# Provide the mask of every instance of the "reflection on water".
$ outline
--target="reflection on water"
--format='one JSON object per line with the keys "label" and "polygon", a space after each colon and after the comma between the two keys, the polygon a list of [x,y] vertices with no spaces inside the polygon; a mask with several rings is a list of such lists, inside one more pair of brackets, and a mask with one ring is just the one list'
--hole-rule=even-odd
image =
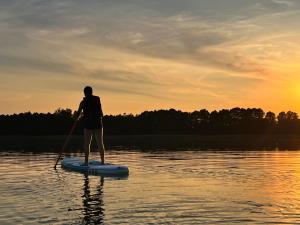
{"label": "reflection on water", "polygon": [[[163,151],[144,152],[136,151],[107,151],[107,161],[116,164],[125,164],[129,166],[131,173],[127,179],[94,176],[71,172],[60,169],[56,171],[52,169],[57,155],[51,154],[25,154],[4,152],[0,154],[1,183],[0,188],[0,224],[139,224],[300,224],[300,151],[206,151],[185,151],[181,152]],[[97,158],[96,152],[92,157]]]}
{"label": "reflection on water", "polygon": [[90,182],[90,178],[88,174],[83,174],[83,179],[82,192],[83,192],[81,196],[82,198],[82,207],[80,208],[71,208],[67,210],[70,211],[77,211],[75,210],[82,212],[82,217],[81,224],[103,224],[104,216],[103,190],[104,182],[104,177],[99,176],[98,184],[97,184],[93,187],[91,187]]}
{"label": "reflection on water", "polygon": [[[276,149],[281,150],[296,150],[300,149],[300,140],[299,135],[269,135],[264,135],[133,135],[105,136],[104,138],[107,149],[131,150],[133,148],[137,148],[141,150],[149,151],[151,149],[161,149],[173,151],[178,150],[182,151],[187,149],[202,150],[245,150],[272,150]],[[62,144],[67,136],[63,135],[58,136],[54,136],[0,136],[0,150],[4,151],[8,151],[12,150],[16,151],[37,152],[56,152],[60,150]],[[82,135],[73,135],[67,147],[67,151],[74,152],[82,149],[83,139]],[[95,143],[92,143],[92,149],[96,148]]]}
{"label": "reflection on water", "polygon": [[[81,196],[82,198],[82,208],[74,209],[69,209],[69,211],[76,210],[78,210],[82,212],[82,219],[81,224],[86,224],[84,225],[93,224],[103,224],[104,222],[104,211],[105,211],[103,198],[104,182],[106,176],[106,179],[110,179],[111,181],[116,180],[126,180],[128,177],[128,175],[115,175],[111,176],[107,175],[104,177],[105,176],[100,176],[90,177],[92,176],[86,173],[87,174],[82,174],[83,178],[83,183],[82,188],[83,192]],[[90,180],[94,180],[94,184],[91,183]]]}
{"label": "reflection on water", "polygon": [[83,216],[82,224],[102,224],[103,222],[104,213],[103,202],[103,192],[104,178],[100,176],[99,183],[96,187],[94,193],[91,189],[89,182],[89,177],[86,173],[84,176],[84,183],[83,188],[84,194],[82,195],[83,205],[83,212],[84,218]]}

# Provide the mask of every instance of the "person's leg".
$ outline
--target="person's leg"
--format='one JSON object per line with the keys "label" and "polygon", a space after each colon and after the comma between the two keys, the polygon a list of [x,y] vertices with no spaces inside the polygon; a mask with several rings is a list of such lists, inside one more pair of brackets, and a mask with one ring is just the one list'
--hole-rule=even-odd
{"label": "person's leg", "polygon": [[91,143],[92,139],[92,134],[93,134],[92,130],[88,129],[84,129],[84,141],[85,157],[85,165],[88,165],[89,158],[90,148]]}
{"label": "person's leg", "polygon": [[101,163],[104,164],[105,161],[104,157],[105,159],[104,154],[105,156],[105,150],[103,142],[103,128],[98,129],[94,130],[94,137],[96,141],[98,149],[99,149],[101,159]]}

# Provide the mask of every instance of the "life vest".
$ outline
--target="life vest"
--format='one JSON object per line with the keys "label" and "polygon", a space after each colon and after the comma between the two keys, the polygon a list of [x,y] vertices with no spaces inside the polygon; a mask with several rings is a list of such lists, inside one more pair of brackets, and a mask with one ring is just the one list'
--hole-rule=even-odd
{"label": "life vest", "polygon": [[94,95],[87,97],[83,98],[83,114],[84,128],[89,129],[100,129],[102,126],[102,120],[101,118],[103,115],[101,107],[100,98],[97,96],[92,96]]}
{"label": "life vest", "polygon": [[84,97],[83,100],[83,117],[86,119],[93,119],[98,117],[102,117],[103,116],[102,113],[100,99],[98,96],[92,96],[94,95],[88,97]]}

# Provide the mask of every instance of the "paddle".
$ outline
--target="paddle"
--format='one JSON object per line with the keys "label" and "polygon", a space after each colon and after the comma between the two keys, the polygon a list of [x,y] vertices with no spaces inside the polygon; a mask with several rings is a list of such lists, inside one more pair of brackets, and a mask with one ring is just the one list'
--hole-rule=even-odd
{"label": "paddle", "polygon": [[54,166],[54,168],[55,170],[58,163],[61,158],[62,155],[64,151],[66,146],[67,146],[67,142],[68,143],[71,136],[76,126],[79,119],[77,117],[72,127],[71,128],[71,129],[67,137],[63,146],[56,162]]}

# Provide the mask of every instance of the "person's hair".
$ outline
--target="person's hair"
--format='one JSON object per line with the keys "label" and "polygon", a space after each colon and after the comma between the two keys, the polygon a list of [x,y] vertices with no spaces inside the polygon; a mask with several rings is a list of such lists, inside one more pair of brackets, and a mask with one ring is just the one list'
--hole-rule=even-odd
{"label": "person's hair", "polygon": [[93,92],[92,87],[88,86],[87,85],[84,89],[84,92],[85,96],[91,96]]}

